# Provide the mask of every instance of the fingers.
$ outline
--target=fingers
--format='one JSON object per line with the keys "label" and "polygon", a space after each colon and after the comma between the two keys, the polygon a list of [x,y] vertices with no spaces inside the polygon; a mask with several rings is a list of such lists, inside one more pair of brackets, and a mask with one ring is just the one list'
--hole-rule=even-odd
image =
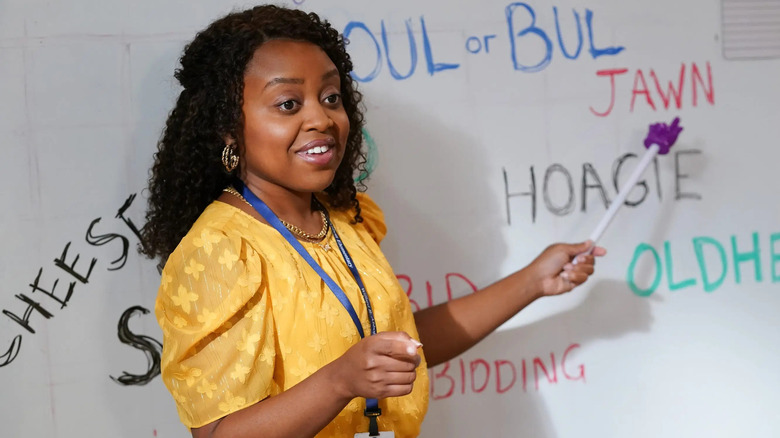
{"label": "fingers", "polygon": [[412,392],[414,385],[413,383],[409,384],[389,385],[384,386],[381,390],[377,391],[375,396],[369,398],[375,398],[382,399],[390,397],[398,397],[402,396],[407,395]]}
{"label": "fingers", "polygon": [[571,262],[563,266],[560,276],[566,283],[564,287],[565,291],[568,291],[585,282],[595,271],[595,255],[581,254],[575,257]]}
{"label": "fingers", "polygon": [[590,250],[593,244],[592,241],[589,240],[587,241],[574,244],[569,244],[565,246],[565,250],[569,256],[574,256],[578,254],[586,253]]}
{"label": "fingers", "polygon": [[594,246],[593,241],[587,239],[587,241],[578,243],[570,244],[565,244],[566,252],[572,256],[580,254],[591,254],[597,256],[602,256],[606,254],[606,250],[602,247],[598,246]]}
{"label": "fingers", "polygon": [[416,372],[391,372],[387,373],[384,379],[384,383],[389,386],[402,386],[411,385],[415,382],[416,378]]}
{"label": "fingers", "polygon": [[553,244],[535,260],[534,268],[541,281],[541,290],[544,295],[555,295],[570,291],[575,287],[585,282],[595,271],[594,267],[596,258],[606,254],[606,250],[602,247],[594,246],[591,240],[574,244]]}
{"label": "fingers", "polygon": [[589,240],[584,242],[575,244],[570,244],[568,247],[568,251],[570,255],[592,255],[598,257],[602,256],[606,254],[606,249],[599,246],[595,246],[591,240]]}
{"label": "fingers", "polygon": [[411,393],[417,376],[416,372],[409,373],[387,373],[385,380],[385,394],[382,398],[397,396],[402,396]]}
{"label": "fingers", "polygon": [[358,392],[358,396],[377,398],[382,398],[405,395],[411,392],[417,376],[415,369],[405,372],[381,370],[380,369],[367,371],[363,376],[365,383]]}
{"label": "fingers", "polygon": [[419,363],[419,361],[414,359],[408,360],[397,359],[389,356],[380,356],[382,355],[367,359],[366,369],[379,369],[388,372],[410,372],[414,371]]}
{"label": "fingers", "polygon": [[569,273],[564,278],[574,282],[580,279],[584,275],[586,279],[595,272],[595,256],[586,254],[582,254],[575,257],[571,263],[564,265],[563,269],[564,273]]}
{"label": "fingers", "polygon": [[362,340],[363,346],[359,368],[350,377],[356,388],[356,394],[360,396],[381,398],[406,395],[411,392],[417,375],[417,368],[421,361],[418,350],[421,344],[404,332],[382,332]]}
{"label": "fingers", "polygon": [[562,268],[565,270],[572,270],[577,269],[581,267],[588,267],[593,268],[595,264],[595,257],[592,255],[582,254],[577,256],[573,259],[571,263],[569,263]]}
{"label": "fingers", "polygon": [[593,272],[591,268],[590,273],[581,271],[581,270],[566,271],[561,274],[561,278],[568,282],[572,288],[581,284],[585,282]]}
{"label": "fingers", "polygon": [[407,334],[403,332],[383,332],[370,337],[375,338],[373,344],[375,353],[408,363],[418,364],[420,360],[418,350],[422,345],[420,342],[412,338]]}

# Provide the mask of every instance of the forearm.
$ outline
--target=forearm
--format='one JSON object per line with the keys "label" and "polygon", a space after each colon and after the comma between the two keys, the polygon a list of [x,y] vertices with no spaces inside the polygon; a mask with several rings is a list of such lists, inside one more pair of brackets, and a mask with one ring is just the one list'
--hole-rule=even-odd
{"label": "forearm", "polygon": [[475,293],[419,311],[414,314],[420,339],[424,346],[424,352],[429,367],[445,362],[466,351],[540,296],[542,292],[531,278],[531,274],[527,267]]}
{"label": "forearm", "polygon": [[240,438],[261,437],[265,438],[300,437],[313,437],[338,415],[341,410],[351,401],[352,397],[338,385],[336,375],[337,362],[332,362],[288,390],[243,409],[199,429],[192,429],[193,438]]}

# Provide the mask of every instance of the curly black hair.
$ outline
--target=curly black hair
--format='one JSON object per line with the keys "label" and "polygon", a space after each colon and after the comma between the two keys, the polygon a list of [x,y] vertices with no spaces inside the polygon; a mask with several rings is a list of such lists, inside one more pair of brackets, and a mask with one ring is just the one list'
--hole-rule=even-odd
{"label": "curly black hair", "polygon": [[353,177],[357,171],[365,171],[366,156],[362,150],[362,129],[364,124],[362,96],[349,72],[354,68],[345,47],[347,41],[330,24],[315,14],[271,5],[266,5],[228,14],[214,22],[198,34],[185,48],[174,76],[183,88],[173,109],[170,113],[157,150],[149,181],[149,198],[145,224],[141,231],[142,241],[139,251],[150,258],[158,257],[163,264],[205,208],[229,185],[238,182],[236,172],[227,173],[221,160],[226,138],[234,138],[243,151],[244,116],[242,111],[245,70],[257,48],[269,40],[286,39],[310,42],[320,47],[334,63],[339,72],[342,100],[350,125],[344,158],[337,170],[333,181],[325,190],[331,207],[343,210],[354,208],[356,222],[361,222],[360,207],[356,195],[358,188],[365,189],[361,182],[357,188]]}

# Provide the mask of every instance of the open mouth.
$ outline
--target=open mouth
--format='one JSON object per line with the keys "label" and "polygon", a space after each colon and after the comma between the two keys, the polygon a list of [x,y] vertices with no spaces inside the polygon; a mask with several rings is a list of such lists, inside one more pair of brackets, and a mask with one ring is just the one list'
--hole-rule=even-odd
{"label": "open mouth", "polygon": [[336,147],[332,140],[326,140],[324,141],[318,140],[307,145],[304,150],[297,151],[298,156],[307,162],[319,166],[330,166],[335,158],[336,156]]}
{"label": "open mouth", "polygon": [[306,155],[310,155],[323,154],[327,152],[332,149],[332,148],[333,147],[325,145],[327,146],[316,146],[307,150],[304,152]]}

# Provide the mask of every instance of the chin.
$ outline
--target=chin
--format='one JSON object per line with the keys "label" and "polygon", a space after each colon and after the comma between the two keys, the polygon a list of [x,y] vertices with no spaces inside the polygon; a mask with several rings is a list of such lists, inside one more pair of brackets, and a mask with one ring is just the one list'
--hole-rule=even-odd
{"label": "chin", "polygon": [[301,191],[306,192],[315,193],[324,192],[333,182],[335,177],[335,173],[333,173],[326,178],[319,178],[313,179],[309,181],[302,185]]}

